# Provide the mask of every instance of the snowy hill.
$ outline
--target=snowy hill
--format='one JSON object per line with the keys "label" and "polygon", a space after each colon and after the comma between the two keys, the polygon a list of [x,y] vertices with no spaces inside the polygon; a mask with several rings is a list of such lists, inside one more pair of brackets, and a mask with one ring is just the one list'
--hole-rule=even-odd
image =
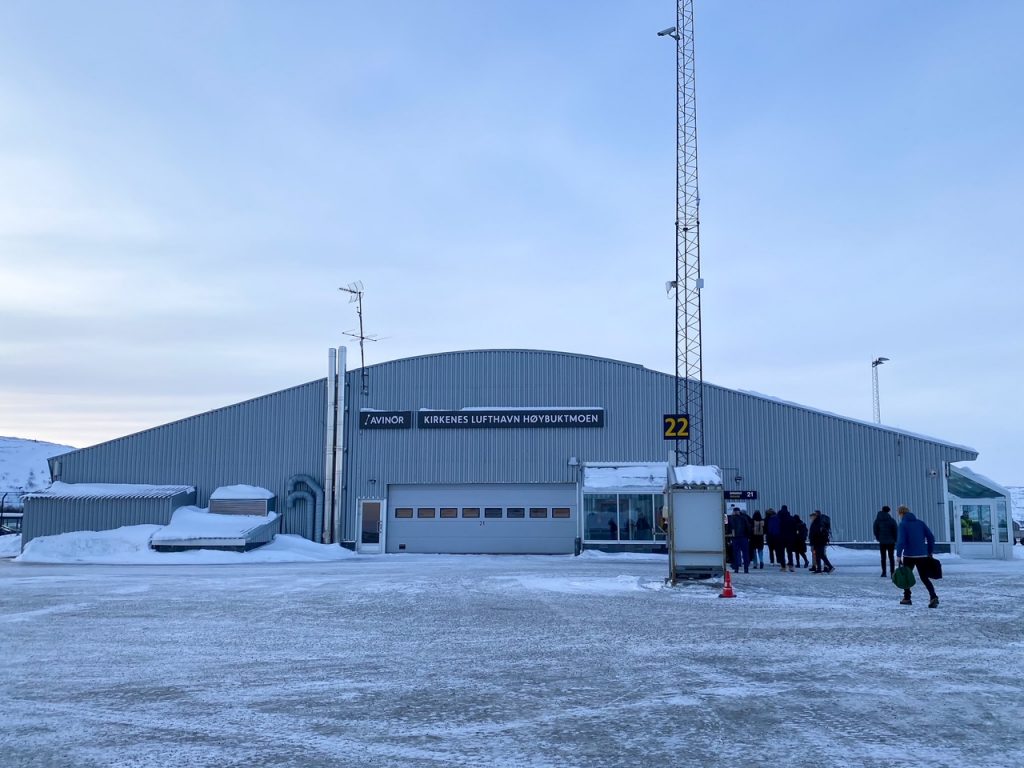
{"label": "snowy hill", "polygon": [[49,467],[46,459],[75,449],[69,446],[10,437],[0,437],[0,494],[11,492],[26,492],[46,488],[50,483]]}
{"label": "snowy hill", "polygon": [[1013,518],[1024,524],[1024,487],[1007,487],[1011,495],[1011,500],[1012,514]]}

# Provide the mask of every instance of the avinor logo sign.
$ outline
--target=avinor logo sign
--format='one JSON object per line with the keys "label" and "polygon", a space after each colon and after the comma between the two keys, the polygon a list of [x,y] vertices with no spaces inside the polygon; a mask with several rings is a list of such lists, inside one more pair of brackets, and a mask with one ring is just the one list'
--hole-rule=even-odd
{"label": "avinor logo sign", "polygon": [[410,429],[412,424],[411,411],[360,411],[360,429]]}
{"label": "avinor logo sign", "polygon": [[417,427],[425,429],[493,428],[566,428],[577,427],[598,428],[604,426],[604,408],[562,408],[524,409],[514,408],[510,409],[488,409],[446,410],[419,410]]}

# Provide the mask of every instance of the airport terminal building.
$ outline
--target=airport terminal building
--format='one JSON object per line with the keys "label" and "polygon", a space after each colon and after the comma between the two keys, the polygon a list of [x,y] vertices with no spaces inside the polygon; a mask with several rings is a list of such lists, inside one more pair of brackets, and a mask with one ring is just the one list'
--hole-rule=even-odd
{"label": "airport terminal building", "polygon": [[[493,553],[572,553],[587,548],[642,551],[663,548],[664,534],[659,527],[673,442],[663,436],[663,415],[674,412],[675,377],[630,363],[577,354],[532,350],[483,350],[431,354],[347,370],[345,349],[330,350],[327,377],[50,459],[53,480],[75,484],[123,483],[195,488],[195,504],[204,508],[218,487],[246,484],[273,492],[282,531],[367,552]],[[815,508],[829,513],[836,543],[873,543],[872,522],[880,506],[906,504],[935,531],[941,549],[960,551],[964,507],[979,519],[982,541],[972,541],[974,556],[1006,557],[1013,545],[1006,535],[1010,508],[973,475],[964,483],[951,463],[977,459],[970,448],[761,396],[704,384],[705,463],[720,466],[726,498],[743,499],[748,510],[787,507],[805,519]],[[80,529],[118,527],[91,507],[62,516]],[[26,509],[25,540],[57,531],[31,524],[31,503]]]}

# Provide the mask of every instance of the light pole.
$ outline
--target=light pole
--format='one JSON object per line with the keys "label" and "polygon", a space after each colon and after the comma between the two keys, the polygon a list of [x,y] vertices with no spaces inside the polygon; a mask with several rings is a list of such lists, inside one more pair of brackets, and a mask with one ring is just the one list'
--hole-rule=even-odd
{"label": "light pole", "polygon": [[879,385],[878,380],[878,367],[890,359],[886,357],[877,357],[872,362],[873,398],[873,414],[875,423],[880,423]]}

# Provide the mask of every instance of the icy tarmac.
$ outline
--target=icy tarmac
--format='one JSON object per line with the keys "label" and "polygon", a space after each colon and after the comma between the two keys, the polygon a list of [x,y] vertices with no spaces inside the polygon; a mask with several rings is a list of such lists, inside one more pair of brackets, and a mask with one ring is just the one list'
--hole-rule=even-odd
{"label": "icy tarmac", "polygon": [[582,557],[362,556],[324,563],[147,566],[39,565],[0,561],[0,636],[6,659],[0,671],[0,764],[7,766],[406,766],[853,766],[1024,766],[1024,560],[985,562],[946,558],[940,608],[931,610],[919,585],[913,607],[898,606],[899,591],[879,575],[875,553],[836,552],[837,571],[829,576],[761,570],[735,577],[736,599],[719,599],[720,584],[663,585],[668,565],[663,557],[586,555]]}

